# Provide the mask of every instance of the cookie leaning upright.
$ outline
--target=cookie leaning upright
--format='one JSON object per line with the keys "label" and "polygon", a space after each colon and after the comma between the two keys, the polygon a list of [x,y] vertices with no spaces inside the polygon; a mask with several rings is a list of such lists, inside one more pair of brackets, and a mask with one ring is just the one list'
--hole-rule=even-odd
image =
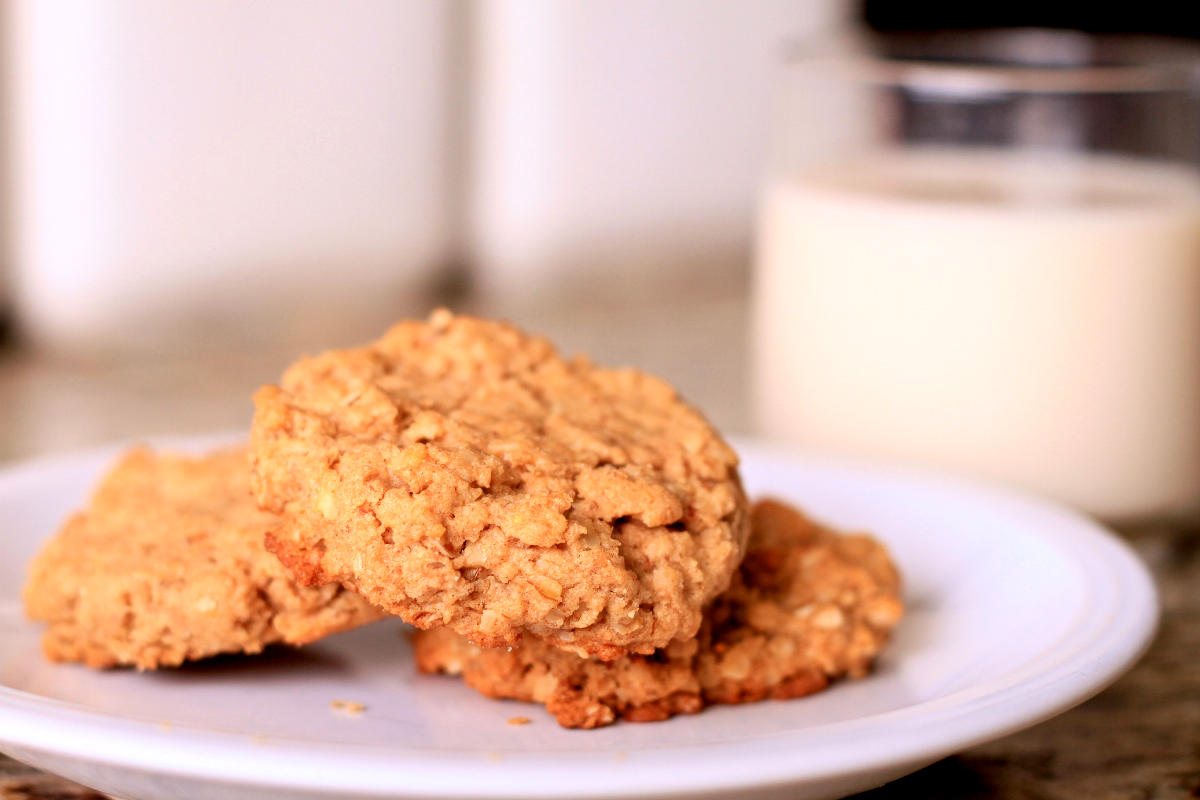
{"label": "cookie leaning upright", "polygon": [[85,510],[72,516],[32,563],[24,595],[28,616],[49,623],[42,644],[47,657],[57,661],[82,661],[93,667],[128,665],[151,669],[227,653],[256,653],[271,643],[303,644],[380,618],[384,614],[342,587],[298,587],[277,559],[263,548],[264,534],[279,522],[275,516],[258,510],[250,494],[248,453],[242,448],[197,458],[132,450],[107,474]]}
{"label": "cookie leaning upright", "polygon": [[285,522],[267,544],[303,583],[339,582],[422,629],[446,624],[482,646],[514,645],[527,632],[574,651],[613,659],[629,652],[646,653],[699,630],[702,606],[725,589],[742,555],[748,532],[747,504],[738,478],[736,456],[708,423],[663,381],[632,369],[602,369],[581,358],[563,360],[549,342],[505,324],[436,312],[428,322],[402,322],[370,346],[304,359],[287,370],[280,386],[260,389],[252,432],[255,491],[261,506],[282,514]]}

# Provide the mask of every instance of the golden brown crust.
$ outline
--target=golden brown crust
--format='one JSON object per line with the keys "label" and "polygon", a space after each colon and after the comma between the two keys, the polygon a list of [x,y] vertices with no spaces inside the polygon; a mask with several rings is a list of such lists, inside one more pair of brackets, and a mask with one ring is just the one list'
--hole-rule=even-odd
{"label": "golden brown crust", "polygon": [[528,632],[568,649],[612,659],[630,652],[649,652],[675,638],[695,635],[703,605],[725,589],[742,554],[749,525],[734,454],[705,420],[662,381],[634,370],[601,369],[582,359],[563,360],[549,343],[501,323],[439,313],[426,322],[404,322],[368,347],[302,360],[286,372],[281,385],[260,390],[252,435],[255,493],[261,505],[284,515],[285,522],[267,544],[305,585],[338,581],[422,629],[447,625],[482,646],[514,645]]}
{"label": "golden brown crust", "polygon": [[149,670],[229,652],[257,653],[270,643],[302,644],[380,618],[384,614],[342,587],[301,588],[263,545],[264,534],[278,523],[278,517],[258,510],[250,494],[248,454],[244,448],[203,458],[158,455],[139,448],[127,453],[102,482],[86,510],[71,517],[33,562],[24,595],[28,616],[49,623],[42,642],[46,656],[57,661],[81,661],[92,667],[130,665]]}
{"label": "golden brown crust", "polygon": [[816,525],[782,503],[763,501],[755,504],[749,552],[730,588],[706,611],[704,623],[696,639],[673,642],[651,656],[633,655],[611,662],[582,658],[528,637],[522,645],[511,650],[479,648],[446,628],[418,632],[413,638],[419,670],[462,675],[468,684],[487,696],[542,702],[564,727],[594,728],[622,718],[632,721],[657,721],[679,713],[698,713],[705,705],[798,697],[823,689],[833,678],[864,676],[902,614],[898,576],[883,547],[868,537],[838,534]]}

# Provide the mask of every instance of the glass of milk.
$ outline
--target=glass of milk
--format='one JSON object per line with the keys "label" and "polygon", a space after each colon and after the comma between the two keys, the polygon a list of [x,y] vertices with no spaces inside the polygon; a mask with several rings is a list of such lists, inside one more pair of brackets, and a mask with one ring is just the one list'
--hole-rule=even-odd
{"label": "glass of milk", "polygon": [[832,53],[804,51],[787,64],[773,166],[761,202],[755,264],[755,397],[760,432],[823,451],[947,467],[1031,489],[1110,520],[1184,514],[1200,509],[1200,175],[1196,169],[1200,132],[1193,52],[1163,41],[1093,37],[1078,33],[1022,30],[885,37]]}

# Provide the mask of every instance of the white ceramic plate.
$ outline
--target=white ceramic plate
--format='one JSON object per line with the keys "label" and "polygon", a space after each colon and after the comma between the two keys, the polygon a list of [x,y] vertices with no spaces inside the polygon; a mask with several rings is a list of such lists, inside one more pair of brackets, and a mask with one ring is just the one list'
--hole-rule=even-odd
{"label": "white ceramic plate", "polygon": [[[836,797],[883,783],[973,744],[1031,725],[1077,704],[1110,683],[1140,655],[1156,627],[1157,603],[1151,579],[1129,548],[1086,519],[1040,500],[943,476],[814,459],[742,442],[745,481],[752,495],[770,494],[796,502],[830,524],[873,532],[890,546],[905,576],[908,613],[873,675],[804,699],[715,708],[656,724],[621,724],[594,731],[563,731],[540,707],[484,699],[453,678],[416,675],[401,624],[383,623],[336,636],[295,653],[223,659],[183,669],[143,674],[47,664],[38,653],[38,629],[21,618],[18,601],[25,566],[40,543],[81,501],[116,449],[31,463],[0,474],[0,751],[120,796],[148,800],[171,798],[484,798],[717,796]],[[355,718],[331,711],[334,699],[364,703],[368,711]],[[514,714],[533,718],[528,726],[505,724]],[[185,442],[192,450],[212,443]]]}

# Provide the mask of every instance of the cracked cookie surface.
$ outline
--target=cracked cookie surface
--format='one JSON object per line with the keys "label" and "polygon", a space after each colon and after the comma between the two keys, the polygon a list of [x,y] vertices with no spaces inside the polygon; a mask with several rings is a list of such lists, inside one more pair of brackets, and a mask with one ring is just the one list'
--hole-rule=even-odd
{"label": "cracked cookie surface", "polygon": [[255,491],[261,505],[283,515],[285,522],[267,544],[305,585],[338,581],[421,629],[445,625],[485,646],[515,645],[528,633],[566,649],[610,659],[632,652],[649,652],[699,629],[702,606],[726,588],[743,552],[749,522],[735,455],[701,415],[682,401],[667,383],[636,370],[599,368],[583,358],[562,359],[550,343],[508,325],[438,311],[427,321],[402,322],[370,346],[303,359],[286,372],[279,386],[259,390],[252,433]]}
{"label": "cracked cookie surface", "polygon": [[49,623],[42,642],[46,656],[55,661],[81,661],[92,667],[133,666],[148,670],[225,653],[257,653],[271,643],[303,644],[386,615],[341,586],[301,587],[263,544],[265,533],[279,523],[276,516],[258,510],[250,493],[248,452],[244,448],[197,458],[155,453],[139,448],[127,453],[103,480],[86,509],[72,516],[33,561],[23,596],[28,616]]}
{"label": "cracked cookie surface", "polygon": [[446,628],[417,632],[413,639],[418,667],[422,672],[461,675],[470,686],[490,697],[539,702],[565,727],[595,728],[622,718],[632,721],[658,721],[680,713],[696,713],[707,705],[798,697],[824,689],[833,678],[864,676],[902,614],[898,577],[885,549],[868,536],[839,534],[815,524],[790,507],[774,501],[761,501],[753,508],[753,528],[747,556],[729,589],[711,605],[697,638],[674,642],[650,656],[635,655],[608,662],[580,657],[530,638],[514,649],[477,647]]}

